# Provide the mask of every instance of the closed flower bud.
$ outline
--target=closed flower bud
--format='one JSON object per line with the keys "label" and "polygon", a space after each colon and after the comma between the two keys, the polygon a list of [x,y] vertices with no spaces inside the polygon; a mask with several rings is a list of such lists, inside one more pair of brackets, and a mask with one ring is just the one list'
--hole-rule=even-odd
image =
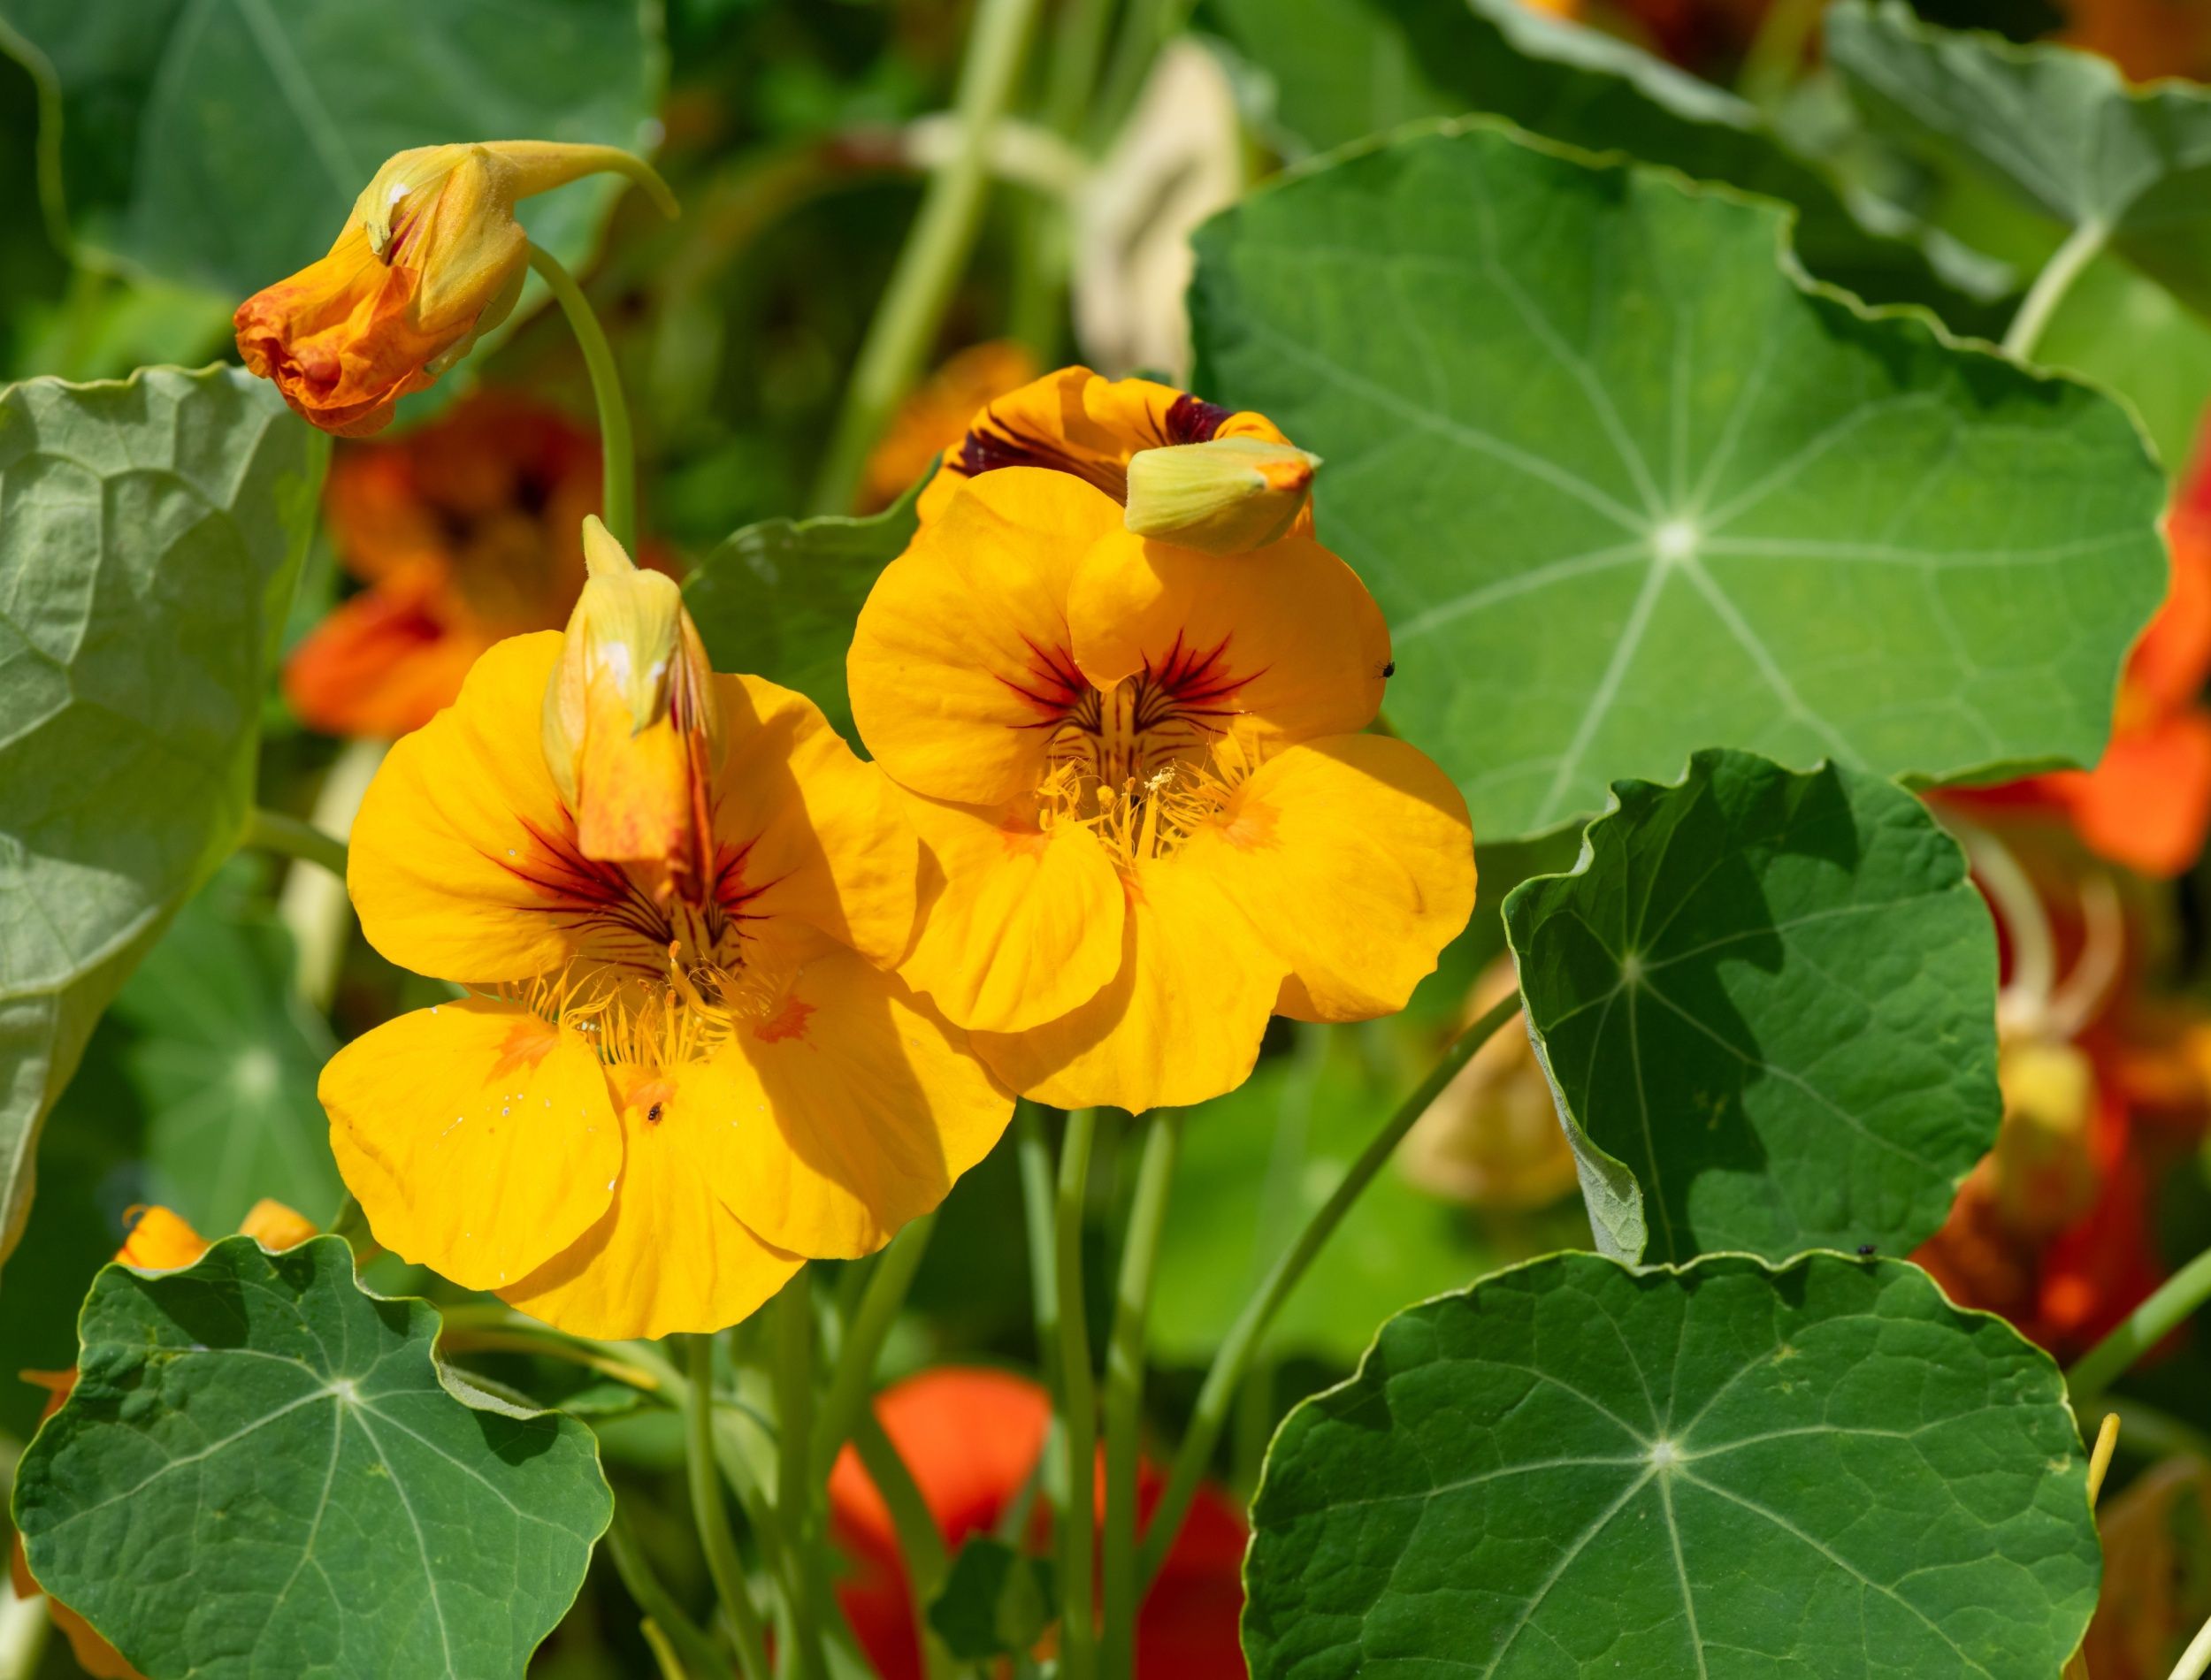
{"label": "closed flower bud", "polygon": [[529,241],[513,213],[517,202],[594,172],[616,172],[645,184],[665,211],[674,215],[673,199],[649,165],[616,148],[532,141],[437,145],[402,152],[388,160],[362,193],[330,251],[315,263],[246,300],[233,317],[238,345],[248,369],[273,381],[292,408],[317,427],[340,436],[366,436],[388,424],[398,399],[427,386],[512,310],[527,270]]}
{"label": "closed flower bud", "polygon": [[1251,437],[1216,437],[1208,441],[1142,450],[1128,460],[1125,526],[1130,532],[1216,554],[1242,553],[1273,542],[1289,532],[1308,504],[1319,457],[1293,446]]}
{"label": "closed flower bud", "polygon": [[666,867],[662,887],[694,902],[700,898],[712,824],[708,789],[723,737],[710,664],[674,579],[638,567],[595,516],[584,521],[587,574],[543,698],[542,742],[548,769],[577,821],[577,846],[585,857],[600,861]]}

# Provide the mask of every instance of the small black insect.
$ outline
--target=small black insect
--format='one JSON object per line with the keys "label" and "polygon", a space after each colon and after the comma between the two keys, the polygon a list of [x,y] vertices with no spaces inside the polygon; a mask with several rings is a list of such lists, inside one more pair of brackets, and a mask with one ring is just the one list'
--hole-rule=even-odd
{"label": "small black insect", "polygon": [[1384,664],[1381,670],[1381,676],[1385,680],[1393,676],[1397,667],[1396,661],[1392,660]]}
{"label": "small black insect", "polygon": [[656,1123],[661,1120],[662,1112],[662,1105],[659,1103],[654,1103],[649,1107],[646,1116],[648,1122]]}
{"label": "small black insect", "polygon": [[1855,1251],[1859,1257],[1874,1257],[1878,1253],[1878,1245],[1871,1242],[1859,1244]]}

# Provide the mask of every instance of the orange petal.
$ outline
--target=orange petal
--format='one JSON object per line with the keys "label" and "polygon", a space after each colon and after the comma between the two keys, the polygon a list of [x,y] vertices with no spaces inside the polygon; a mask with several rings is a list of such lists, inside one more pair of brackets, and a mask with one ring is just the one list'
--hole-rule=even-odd
{"label": "orange petal", "polygon": [[284,665],[284,691],[294,714],[309,728],[334,736],[390,739],[421,727],[455,699],[474,661],[488,645],[438,617],[427,592],[415,588],[371,587],[340,604],[298,644]]}
{"label": "orange petal", "polygon": [[279,1252],[297,1246],[317,1233],[317,1226],[285,1204],[272,1198],[262,1198],[254,1204],[239,1226],[240,1234],[249,1236],[272,1252]]}
{"label": "orange petal", "polygon": [[2211,823],[2211,713],[2192,708],[2115,735],[2094,771],[2062,773],[2048,779],[2062,791],[2084,844],[2108,860],[2154,876],[2170,877],[2184,872],[2202,852]]}
{"label": "orange petal", "polygon": [[164,1206],[149,1205],[127,1211],[128,1233],[114,1261],[140,1270],[155,1271],[180,1269],[195,1264],[210,1244],[180,1216]]}

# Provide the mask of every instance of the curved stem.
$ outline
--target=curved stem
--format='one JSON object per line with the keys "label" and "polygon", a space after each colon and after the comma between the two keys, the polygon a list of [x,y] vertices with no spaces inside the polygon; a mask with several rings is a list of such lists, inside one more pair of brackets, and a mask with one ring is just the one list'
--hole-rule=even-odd
{"label": "curved stem", "polygon": [[348,850],[345,843],[299,818],[256,806],[250,813],[239,845],[269,851],[291,859],[315,863],[343,882],[347,869]]}
{"label": "curved stem", "polygon": [[2211,1297],[2211,1250],[2206,1250],[2176,1272],[2132,1313],[2078,1361],[2066,1375],[2071,1402],[2077,1409],[2098,1398],[2104,1389]]}
{"label": "curved stem", "polygon": [[746,1680],[769,1680],[763,1619],[752,1600],[746,1573],[731,1527],[714,1449],[714,1337],[700,1333],[689,1338],[687,1372],[690,1389],[685,1400],[686,1472],[694,1519],[717,1596],[734,1631],[738,1661]]}
{"label": "curved stem", "polygon": [[927,1249],[936,1217],[933,1213],[909,1223],[886,1249],[868,1279],[865,1291],[844,1337],[812,1445],[813,1473],[817,1480],[826,1479],[861,1412],[868,1407],[881,1348],[901,1309]]}
{"label": "curved stem", "polygon": [[1065,1494],[1060,1508],[1060,1581],[1062,1605],[1062,1674],[1069,1680],[1093,1680],[1097,1653],[1093,1569],[1093,1543],[1096,1521],[1096,1400],[1084,1302],[1082,1241],[1088,1174],[1096,1134],[1095,1109],[1070,1111],[1062,1147],[1055,1210],[1055,1244],[1058,1334],[1061,1355],[1061,1413],[1064,1428]]}
{"label": "curved stem", "polygon": [[618,1505],[605,1537],[609,1557],[632,1600],[678,1653],[688,1673],[702,1680],[723,1672],[724,1664],[704,1633],[687,1617],[647,1562]]}
{"label": "curved stem", "polygon": [[848,512],[868,451],[921,369],[975,241],[988,183],[987,151],[991,135],[1006,110],[1023,58],[1039,0],[981,0],[966,50],[955,104],[961,135],[956,155],[933,175],[854,365],[836,426],[814,486],[812,507],[816,513]]}
{"label": "curved stem", "polygon": [[815,1336],[810,1272],[801,1265],[774,1303],[775,1340],[772,1377],[778,1417],[779,1444],[776,1508],[784,1538],[784,1593],[791,1627],[795,1673],[804,1680],[825,1680],[826,1663],[812,1571],[816,1550],[816,1482],[811,1474],[810,1438],[813,1425]]}
{"label": "curved stem", "polygon": [[611,347],[595,312],[570,271],[554,256],[533,242],[529,248],[530,265],[543,278],[569,321],[586,365],[597,406],[602,450],[602,518],[612,536],[634,555],[636,542],[634,449],[629,413]]}
{"label": "curved stem", "polygon": [[1136,1574],[1136,1500],[1146,1338],[1158,1251],[1181,1134],[1181,1116],[1169,1109],[1149,1115],[1123,1253],[1116,1310],[1108,1346],[1104,1406],[1106,1487],[1102,1548],[1103,1602],[1098,1670],[1104,1680],[1128,1680],[1133,1674],[1135,1626],[1141,1600]]}
{"label": "curved stem", "polygon": [[2170,1680],[2200,1680],[2211,1668],[2211,1621],[2207,1621],[2184,1651],[2171,1672]]}
{"label": "curved stem", "polygon": [[929,1620],[929,1610],[942,1589],[950,1567],[945,1541],[906,1461],[872,1410],[859,1417],[852,1438],[854,1450],[884,1502],[906,1569],[916,1640],[929,1680],[941,1680],[952,1668],[950,1657]]}
{"label": "curved stem", "polygon": [[1419,1087],[1399,1106],[1272,1269],[1228,1333],[1206,1376],[1168,1481],[1144,1534],[1138,1555],[1139,1581],[1145,1589],[1155,1579],[1188,1512],[1259,1340],[1280,1309],[1342,1219],[1415,1123],[1481,1044],[1519,1013],[1523,1004],[1517,989],[1460,1033]]}
{"label": "curved stem", "polygon": [[2100,222],[2088,221],[2077,227],[2040,271],[2005,334],[2001,347],[2005,352],[2024,361],[2031,356],[2056,310],[2087,265],[2103,250],[2109,232]]}

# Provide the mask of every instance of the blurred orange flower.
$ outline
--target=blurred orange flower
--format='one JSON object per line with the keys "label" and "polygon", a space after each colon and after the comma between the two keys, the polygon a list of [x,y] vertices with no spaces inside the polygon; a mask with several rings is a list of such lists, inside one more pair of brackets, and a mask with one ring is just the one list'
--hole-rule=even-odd
{"label": "blurred orange flower", "polygon": [[330,735],[394,737],[419,727],[454,699],[476,657],[505,636],[562,626],[585,579],[580,522],[600,505],[601,466],[597,439],[557,412],[514,393],[478,391],[437,421],[397,440],[341,447],[332,466],[325,502],[334,545],[344,565],[368,586],[337,607],[292,653],[283,676],[292,710],[308,726]]}
{"label": "blurred orange flower", "polygon": [[[126,1241],[113,1257],[115,1263],[148,1271],[181,1269],[195,1263],[211,1244],[179,1215],[158,1205],[130,1210]],[[96,1680],[143,1680],[143,1676],[80,1615],[56,1599],[48,1605],[52,1623],[63,1632],[80,1667]],[[283,1203],[264,1197],[252,1207],[240,1225],[240,1234],[251,1236],[272,1252],[291,1249],[317,1233],[315,1226]],[[22,1378],[49,1391],[41,1423],[64,1405],[77,1382],[74,1369],[58,1371],[23,1371]],[[31,1574],[19,1535],[13,1542],[10,1571],[18,1599],[35,1597],[42,1591]]]}
{"label": "blurred orange flower", "polygon": [[[979,1369],[937,1369],[894,1384],[876,1397],[876,1416],[911,1470],[948,1549],[996,1528],[1033,1474],[1048,1434],[1052,1403],[1042,1386],[1014,1374]],[[1136,1630],[1136,1669],[1142,1680],[1230,1680],[1245,1673],[1238,1638],[1245,1527],[1238,1514],[1218,1490],[1203,1488],[1142,1609]],[[853,1449],[847,1445],[836,1465],[829,1487],[835,1532],[854,1569],[838,1586],[839,1600],[864,1651],[884,1680],[919,1680],[924,1671],[916,1643],[911,1594],[887,1507]],[[1148,1518],[1164,1481],[1148,1462],[1139,1470],[1139,1521]]]}
{"label": "blurred orange flower", "polygon": [[867,460],[860,500],[861,512],[874,511],[891,505],[915,482],[939,454],[958,447],[977,410],[1037,378],[1039,370],[1032,354],[1017,341],[996,340],[970,347],[954,355],[904,401]]}
{"label": "blurred orange flower", "polygon": [[2211,78],[2211,10],[2200,0],[2069,0],[2069,21],[2062,37],[2067,43],[2100,54],[2115,61],[2130,80],[2142,82],[2169,76],[2201,80]]}

